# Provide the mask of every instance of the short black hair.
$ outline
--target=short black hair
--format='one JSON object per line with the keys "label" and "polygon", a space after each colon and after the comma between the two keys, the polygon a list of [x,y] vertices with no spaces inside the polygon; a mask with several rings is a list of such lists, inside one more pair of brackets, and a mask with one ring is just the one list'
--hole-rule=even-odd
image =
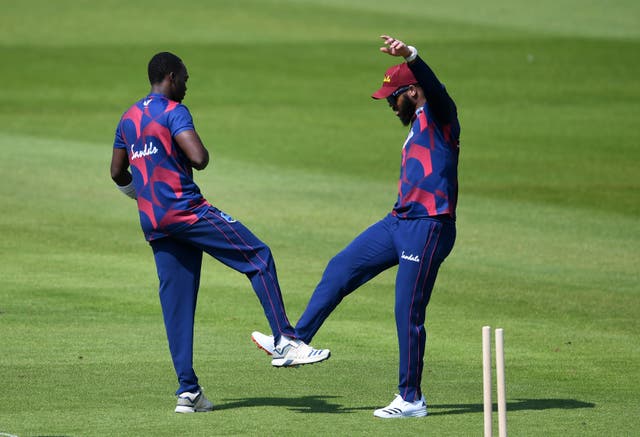
{"label": "short black hair", "polygon": [[172,72],[176,74],[180,71],[183,65],[182,60],[177,56],[169,52],[160,52],[153,56],[149,62],[148,67],[148,73],[150,84],[152,85],[163,81],[166,75]]}

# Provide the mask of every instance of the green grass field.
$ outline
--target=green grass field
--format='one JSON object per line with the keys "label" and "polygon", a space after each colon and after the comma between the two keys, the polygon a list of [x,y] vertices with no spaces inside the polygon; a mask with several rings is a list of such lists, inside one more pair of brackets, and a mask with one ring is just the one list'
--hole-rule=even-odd
{"label": "green grass field", "polygon": [[[0,432],[20,436],[397,435],[482,436],[481,326],[504,327],[509,431],[512,436],[640,436],[640,148],[640,3],[633,1],[567,0],[460,2],[340,0],[285,0],[150,2],[60,0],[5,3],[0,14],[1,146],[0,333]],[[190,69],[187,103],[214,162],[195,177],[209,201],[244,222],[273,249],[290,318],[298,319],[328,260],[362,230],[388,212],[395,200],[401,146],[406,132],[384,103],[370,99],[386,68],[398,60],[377,53],[381,33],[389,33],[417,46],[439,75],[458,104],[462,127],[457,247],[442,268],[428,312],[428,342],[423,386],[429,406],[429,418],[399,421],[373,420],[372,411],[391,401],[397,382],[397,345],[393,315],[394,268],[380,275],[344,301],[318,333],[313,345],[333,350],[329,362],[297,369],[275,369],[249,339],[250,331],[269,329],[247,279],[209,258],[205,260],[196,324],[196,370],[217,410],[209,414],[179,415],[174,413],[176,383],[162,324],[153,256],[140,231],[135,204],[113,188],[108,169],[115,126],[124,109],[147,92],[146,63],[156,51],[176,51]]]}

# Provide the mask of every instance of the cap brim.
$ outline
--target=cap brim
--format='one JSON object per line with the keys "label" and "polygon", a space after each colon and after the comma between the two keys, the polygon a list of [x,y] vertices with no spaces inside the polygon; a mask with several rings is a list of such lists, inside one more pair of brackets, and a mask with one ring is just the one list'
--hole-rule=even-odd
{"label": "cap brim", "polygon": [[375,92],[372,96],[373,99],[385,99],[391,95],[395,90],[396,89],[392,87],[388,87],[382,86],[379,90]]}

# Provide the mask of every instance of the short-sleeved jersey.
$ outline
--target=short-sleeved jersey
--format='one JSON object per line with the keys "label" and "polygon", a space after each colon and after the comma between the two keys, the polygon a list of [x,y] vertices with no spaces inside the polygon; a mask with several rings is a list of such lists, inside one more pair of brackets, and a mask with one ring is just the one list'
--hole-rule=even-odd
{"label": "short-sleeved jersey", "polygon": [[448,215],[455,219],[458,188],[457,171],[459,150],[457,140],[453,139],[448,129],[440,129],[430,115],[428,104],[416,110],[416,117],[403,147],[402,154],[402,161],[398,186],[398,197],[392,213],[402,218],[417,218],[441,215]]}
{"label": "short-sleeved jersey", "polygon": [[209,205],[202,195],[193,178],[193,171],[188,159],[176,143],[175,136],[184,131],[194,129],[193,120],[187,107],[160,94],[150,94],[129,108],[122,117],[116,129],[114,147],[127,150],[134,185],[136,192],[141,226],[145,236],[148,241],[164,237],[187,226],[196,222],[206,211]]}

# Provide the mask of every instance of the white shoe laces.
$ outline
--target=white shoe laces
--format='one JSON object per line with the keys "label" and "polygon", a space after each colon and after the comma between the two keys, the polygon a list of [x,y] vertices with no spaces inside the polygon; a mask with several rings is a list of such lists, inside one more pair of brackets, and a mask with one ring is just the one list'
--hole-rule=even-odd
{"label": "white shoe laces", "polygon": [[280,341],[278,349],[282,350],[285,345],[282,344],[282,339],[286,340],[290,346],[290,348],[285,355],[288,356],[294,356],[298,358],[306,357],[313,353],[316,350],[299,339],[286,338],[284,336]]}

